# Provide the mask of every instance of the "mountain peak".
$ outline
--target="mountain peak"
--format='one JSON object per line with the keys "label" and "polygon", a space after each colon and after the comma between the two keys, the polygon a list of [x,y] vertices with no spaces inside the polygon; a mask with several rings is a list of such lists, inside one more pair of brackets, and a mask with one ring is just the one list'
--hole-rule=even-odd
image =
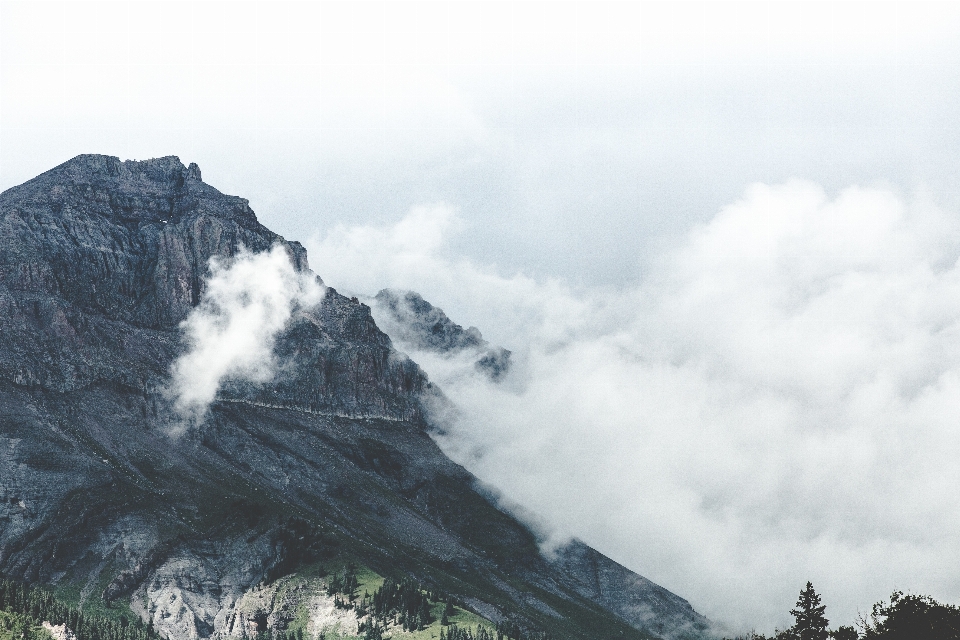
{"label": "mountain peak", "polygon": [[389,289],[383,289],[374,297],[374,301],[388,310],[395,319],[401,322],[396,333],[400,340],[413,343],[420,349],[443,353],[471,348],[482,348],[488,345],[476,327],[465,328],[449,319],[443,310],[430,304],[418,292]]}
{"label": "mountain peak", "polygon": [[[246,200],[221,193],[201,181],[199,168],[172,156],[140,162],[85,154],[0,195],[0,518],[0,576],[54,586],[78,607],[140,617],[172,640],[315,637],[327,632],[355,638],[354,629],[374,620],[356,577],[415,593],[428,610],[414,612],[418,627],[438,632],[447,606],[458,611],[450,621],[541,633],[560,640],[647,639],[654,635],[630,616],[664,594],[594,552],[569,551],[551,563],[540,554],[534,533],[475,490],[474,477],[443,454],[426,429],[431,412],[446,400],[415,362],[396,351],[367,306],[328,287],[320,300],[296,309],[270,339],[270,357],[277,359],[269,379],[225,375],[205,416],[178,437],[168,437],[177,413],[166,391],[174,365],[190,346],[182,323],[207,297],[212,261],[285,248],[297,273],[310,278],[304,249],[259,224]],[[416,294],[397,296],[397,312],[414,324],[410,338],[424,337],[469,359],[492,351],[478,331],[460,327]],[[668,623],[698,621],[681,598],[657,615]],[[630,592],[614,600],[590,587],[601,578],[601,586]],[[326,613],[346,612],[339,623]]]}
{"label": "mountain peak", "polygon": [[[110,155],[80,155],[22,184],[0,193],[0,299],[7,288],[32,297],[67,334],[101,322],[164,330],[176,327],[200,301],[212,258],[230,258],[243,249],[260,253],[279,243],[286,248],[297,272],[308,271],[306,251],[299,243],[289,242],[260,224],[246,199],[224,194],[201,181],[197,165],[185,166],[175,155],[143,161],[122,161]],[[121,344],[105,350],[103,340],[75,338],[70,349],[60,342],[61,337],[36,330],[37,314],[27,305],[21,315],[10,312],[2,324],[18,335],[0,349],[0,378],[9,373],[15,379],[63,390],[103,377],[126,379],[131,371]],[[34,342],[44,336],[44,347],[19,351],[14,347]],[[83,322],[63,320],[75,312],[83,313]],[[52,353],[55,357],[39,357],[38,353]],[[103,328],[108,334],[118,330]]]}
{"label": "mountain peak", "polygon": [[67,179],[73,182],[115,181],[119,184],[137,188],[151,187],[162,190],[171,189],[182,189],[187,181],[202,182],[200,168],[195,163],[185,166],[177,156],[167,156],[142,160],[121,160],[115,156],[96,154],[81,154],[39,176],[55,176],[60,179]]}
{"label": "mountain peak", "polygon": [[466,353],[476,358],[474,365],[476,369],[495,382],[503,378],[511,366],[510,351],[501,347],[491,345],[473,325],[465,329],[450,319],[443,310],[429,303],[418,292],[390,289],[383,289],[370,301],[378,323],[385,332],[405,349],[416,351],[426,351],[449,357]]}
{"label": "mountain peak", "polygon": [[91,177],[95,176],[137,179],[158,184],[181,184],[186,180],[201,181],[200,169],[195,162],[186,167],[177,156],[167,156],[142,160],[127,160],[121,161],[118,157],[100,154],[80,154],[44,174],[70,174],[74,177],[86,176]]}
{"label": "mountain peak", "polygon": [[65,207],[75,211],[97,213],[117,222],[166,222],[177,220],[199,208],[217,217],[235,219],[249,225],[258,225],[256,218],[246,199],[223,194],[203,181],[199,167],[195,162],[185,166],[176,155],[144,160],[121,160],[116,156],[83,153],[25,183],[3,193],[2,197],[9,204],[20,202],[47,203],[58,213]]}

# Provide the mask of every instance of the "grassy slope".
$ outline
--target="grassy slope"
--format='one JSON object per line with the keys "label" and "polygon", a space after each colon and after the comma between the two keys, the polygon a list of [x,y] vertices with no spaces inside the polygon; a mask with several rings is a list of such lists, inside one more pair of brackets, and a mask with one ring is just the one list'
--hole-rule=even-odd
{"label": "grassy slope", "polygon": [[[305,585],[309,591],[315,594],[325,594],[326,584],[335,573],[341,573],[348,563],[338,559],[325,567],[318,565],[308,567],[294,575],[279,579],[278,597],[281,601],[285,593],[292,593],[298,585]],[[422,630],[416,631],[405,631],[399,626],[391,626],[388,632],[388,637],[406,640],[424,640],[439,639],[442,615],[446,605],[442,601],[431,604],[431,610],[435,621]],[[448,617],[449,624],[474,629],[479,625],[484,626],[493,631],[496,625],[482,616],[460,607],[454,606],[455,614]],[[360,597],[366,593],[371,595],[384,584],[385,577],[366,567],[355,567],[359,587],[356,592]],[[305,602],[301,604],[292,615],[292,619],[287,627],[287,631],[306,630],[309,623],[309,607]],[[359,636],[349,634],[343,635],[335,633],[328,629],[325,634],[327,640],[334,638],[353,639]]]}
{"label": "grassy slope", "polygon": [[[551,616],[543,616],[538,628],[557,638],[581,637],[586,638],[646,638],[650,637],[627,626],[612,616],[584,616],[579,608],[560,598],[539,592],[539,597],[555,608],[564,618],[559,620]],[[315,594],[325,594],[325,587],[334,574],[340,574],[348,564],[353,565],[358,579],[357,600],[366,593],[372,595],[384,582],[384,576],[368,567],[356,565],[355,558],[340,557],[322,565],[307,567],[293,575],[282,578],[277,582],[286,583],[278,587],[278,593],[293,592],[296,585],[305,585],[309,591]],[[415,631],[405,631],[399,626],[390,626],[387,637],[401,640],[437,640],[440,635],[442,614],[446,603],[438,602],[431,605],[434,621],[423,630]],[[496,624],[483,616],[459,606],[454,606],[454,615],[448,617],[449,624],[472,629],[482,625],[491,631],[495,630]],[[301,603],[288,625],[287,631],[307,630],[309,615],[307,603]],[[354,639],[356,635],[335,633],[331,630],[326,630],[326,639]],[[573,631],[578,635],[570,635],[570,625],[579,625],[581,631]]]}

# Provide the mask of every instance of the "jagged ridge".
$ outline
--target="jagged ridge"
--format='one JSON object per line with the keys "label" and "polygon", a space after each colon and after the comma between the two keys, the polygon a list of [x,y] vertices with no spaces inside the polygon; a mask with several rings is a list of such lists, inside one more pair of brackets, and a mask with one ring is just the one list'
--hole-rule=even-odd
{"label": "jagged ridge", "polygon": [[453,356],[465,353],[475,358],[474,367],[494,381],[498,381],[509,371],[511,363],[511,352],[503,347],[493,346],[484,339],[478,328],[472,326],[466,329],[451,320],[442,310],[428,302],[417,292],[383,289],[371,301],[379,325],[404,348],[416,351],[426,351],[448,356]]}

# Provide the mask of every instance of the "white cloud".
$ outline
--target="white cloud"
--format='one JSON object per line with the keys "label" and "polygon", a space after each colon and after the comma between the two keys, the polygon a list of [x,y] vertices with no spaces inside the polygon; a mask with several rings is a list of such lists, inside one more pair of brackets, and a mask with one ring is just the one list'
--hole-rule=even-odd
{"label": "white cloud", "polygon": [[268,251],[256,254],[242,249],[231,259],[211,258],[209,275],[201,301],[181,325],[189,349],[172,364],[169,394],[179,419],[172,431],[179,432],[188,424],[203,419],[224,378],[229,377],[262,383],[272,380],[277,366],[273,353],[274,339],[287,323],[295,307],[313,305],[320,301],[323,290],[313,273],[296,273],[284,246],[278,244]]}
{"label": "white cloud", "polygon": [[[787,610],[810,572],[802,569],[816,551],[835,592],[825,592],[830,608],[864,606],[894,582],[960,597],[940,566],[950,566],[953,521],[929,505],[951,510],[950,403],[955,387],[955,227],[934,209],[884,190],[851,190],[832,200],[811,184],[759,187],[690,236],[681,252],[665,257],[657,252],[751,181],[810,175],[830,187],[889,175],[907,185],[927,181],[948,197],[955,193],[958,6],[945,4],[862,6],[810,3],[647,5],[623,3],[570,4],[545,14],[533,5],[462,3],[414,8],[404,4],[195,6],[188,21],[162,4],[143,4],[119,13],[111,5],[7,3],[0,6],[3,114],[0,130],[0,182],[11,187],[79,153],[104,152],[138,159],[175,153],[200,164],[211,185],[250,198],[262,221],[291,238],[329,224],[312,257],[335,285],[372,293],[383,285],[417,289],[459,322],[480,326],[488,338],[516,351],[516,375],[502,387],[449,387],[471,411],[447,446],[519,500],[692,599],[711,615],[761,622]],[[395,226],[334,227],[338,221],[386,220],[415,201],[455,201],[469,211],[469,227],[441,208],[424,209]],[[653,268],[643,290],[579,288],[549,274],[584,282],[636,283],[641,269]],[[195,394],[209,398],[228,362],[207,374]],[[136,47],[139,53],[114,64],[112,52]]]}
{"label": "white cloud", "polygon": [[[22,182],[80,153],[96,152],[141,159],[174,154],[200,165],[210,185],[248,198],[264,224],[287,237],[306,237],[319,226],[393,219],[415,202],[450,200],[470,211],[476,234],[462,249],[481,261],[495,259],[511,269],[587,282],[633,284],[649,250],[673,239],[752,181],[779,181],[792,174],[812,177],[831,187],[887,175],[910,185],[922,180],[951,193],[959,165],[954,111],[960,89],[956,68],[960,10],[951,3],[872,6],[798,3],[567,3],[544,11],[534,3],[455,3],[442,7],[385,2],[354,7],[323,3],[207,4],[191,9],[189,21],[163,3],[133,3],[120,12],[111,3],[59,2],[51,3],[0,3],[0,189]],[[112,52],[134,49],[139,55],[117,60]]]}
{"label": "white cloud", "polygon": [[312,260],[319,260],[319,272],[328,281],[354,292],[374,293],[382,288],[416,289],[430,302],[444,300],[443,308],[456,322],[464,323],[463,318],[473,318],[468,323],[480,326],[485,335],[499,341],[525,331],[531,339],[559,340],[579,322],[572,316],[588,314],[590,305],[576,298],[560,280],[539,281],[521,274],[506,278],[492,268],[481,268],[468,259],[449,255],[447,243],[463,225],[454,210],[444,205],[414,207],[399,223],[385,227],[339,225],[322,237],[316,236],[307,243]]}
{"label": "white cloud", "polygon": [[444,207],[420,208],[394,227],[341,228],[313,242],[312,259],[329,283],[371,293],[385,286],[416,289],[460,324],[478,326],[491,340],[515,351],[518,367],[503,386],[465,375],[449,361],[413,354],[464,412],[439,440],[444,450],[517,503],[543,516],[557,536],[578,535],[618,560],[688,598],[707,615],[735,626],[782,627],[801,587],[809,578],[823,595],[832,621],[846,623],[895,588],[911,589],[950,601],[960,599],[960,578],[945,569],[960,562],[960,467],[955,454],[960,447],[960,233],[956,220],[920,197],[907,199],[888,189],[848,188],[832,199],[815,184],[795,181],[776,186],[756,185],[656,262],[662,266],[638,290],[575,289],[561,282],[501,275],[493,268],[447,254],[450,234],[457,230],[456,216]]}

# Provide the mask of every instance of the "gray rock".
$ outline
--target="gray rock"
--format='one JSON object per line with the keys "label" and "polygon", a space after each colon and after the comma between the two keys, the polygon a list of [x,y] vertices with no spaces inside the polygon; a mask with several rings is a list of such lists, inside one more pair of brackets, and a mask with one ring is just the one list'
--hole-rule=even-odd
{"label": "gray rock", "polygon": [[[545,629],[558,638],[630,637],[647,637],[623,606],[577,586],[573,566],[553,564],[540,553],[534,534],[474,490],[474,477],[444,456],[428,434],[426,407],[445,400],[415,363],[395,350],[364,304],[329,289],[316,307],[298,309],[275,343],[276,355],[286,364],[275,380],[261,386],[228,379],[204,421],[176,439],[167,435],[171,409],[162,393],[172,363],[183,349],[179,325],[202,297],[211,257],[231,257],[243,246],[257,252],[282,244],[299,272],[310,273],[305,250],[261,226],[245,200],[221,194],[201,181],[199,169],[171,157],[139,162],[83,155],[0,195],[0,574],[78,592],[81,603],[125,604],[173,640],[239,635],[249,626],[258,588],[307,568],[349,557],[384,574],[413,577],[443,587],[488,613]],[[671,625],[700,620],[687,606],[669,609],[670,599],[649,607]],[[277,599],[252,614],[279,626],[290,600]],[[450,331],[454,343],[484,344],[478,333]],[[632,601],[643,605],[648,592],[640,590]]]}
{"label": "gray rock", "polygon": [[489,345],[476,327],[464,328],[448,318],[441,308],[435,307],[415,292],[383,289],[372,300],[378,323],[389,336],[403,348],[415,351],[425,351],[450,356],[466,353],[475,357],[474,367],[494,381],[499,381],[509,370],[511,352],[503,347]]}
{"label": "gray rock", "polygon": [[703,616],[697,613],[686,600],[615,562],[578,540],[574,539],[550,555],[550,563],[576,592],[614,612],[635,627],[666,638],[699,637],[710,630],[710,622]]}

